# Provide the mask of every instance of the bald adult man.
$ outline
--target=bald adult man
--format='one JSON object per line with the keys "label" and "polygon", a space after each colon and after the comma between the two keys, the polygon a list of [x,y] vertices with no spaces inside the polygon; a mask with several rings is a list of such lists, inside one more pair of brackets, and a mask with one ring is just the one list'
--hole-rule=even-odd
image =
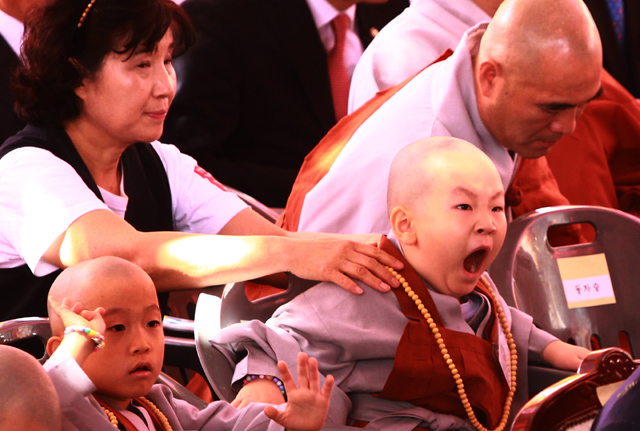
{"label": "bald adult man", "polygon": [[[385,212],[386,204],[379,191],[384,189],[391,161],[400,149],[411,142],[430,136],[452,136],[467,140],[485,152],[496,165],[506,190],[511,182],[515,164],[514,157],[536,158],[545,155],[562,136],[573,132],[576,121],[588,102],[601,93],[602,50],[597,30],[587,9],[581,0],[506,0],[500,7],[491,23],[478,25],[468,30],[451,57],[427,68],[401,87],[394,87],[372,101],[329,133],[307,158],[289,200],[283,222],[285,228],[332,232],[387,232],[389,227]],[[547,206],[567,202],[557,190],[550,194]],[[323,161],[313,161],[316,152],[323,154]]]}
{"label": "bald adult man", "polygon": [[49,377],[41,365],[34,357],[23,351],[7,345],[0,345],[0,430],[7,431],[59,431],[61,427],[61,415],[59,401],[56,391]]}
{"label": "bald adult man", "polygon": [[[538,196],[530,194],[532,180],[551,171],[562,194],[572,204],[604,206],[640,215],[640,172],[637,168],[640,158],[640,106],[632,95],[608,73],[603,71],[602,81],[603,95],[589,104],[577,122],[575,131],[561,139],[544,159],[520,159],[511,188],[511,195],[519,194],[522,204],[512,208],[515,216],[536,208],[539,203]],[[404,12],[386,26],[364,52],[355,69],[350,94],[350,111],[355,110],[381,90],[396,85],[409,78],[437,59],[447,49],[454,49],[468,28],[478,23],[490,20],[503,0],[414,0]],[[605,35],[592,6],[593,2],[586,1],[603,40],[603,59],[606,68],[607,58]],[[613,33],[612,28],[606,34]]]}

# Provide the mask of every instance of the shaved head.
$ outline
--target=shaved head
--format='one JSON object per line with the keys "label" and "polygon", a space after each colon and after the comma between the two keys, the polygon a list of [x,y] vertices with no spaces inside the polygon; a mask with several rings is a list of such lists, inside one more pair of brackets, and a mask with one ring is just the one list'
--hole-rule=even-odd
{"label": "shaved head", "polygon": [[391,166],[388,193],[389,216],[392,230],[409,264],[438,292],[458,297],[468,294],[474,288],[480,277],[496,256],[502,244],[506,230],[506,218],[504,212],[504,189],[496,167],[486,154],[468,142],[453,137],[431,137],[411,144],[399,152]]}
{"label": "shaved head", "polygon": [[539,73],[541,65],[556,65],[569,61],[584,64],[594,64],[601,69],[602,61],[602,49],[598,30],[588,9],[582,0],[505,0],[498,9],[482,39],[479,57],[480,61],[490,58],[500,62],[509,72],[514,71],[520,74]]}
{"label": "shaved head", "polygon": [[495,175],[499,180],[499,175],[492,161],[478,148],[466,141],[452,137],[430,137],[411,144],[402,149],[394,159],[390,169],[387,197],[387,207],[389,212],[398,205],[413,207],[429,194],[432,184],[437,181],[441,174],[461,165],[469,165],[471,169],[486,169],[490,172],[494,171]]}
{"label": "shaved head", "polygon": [[[65,297],[74,302],[82,302],[84,309],[94,309],[102,305],[102,298],[114,280],[125,280],[129,283],[150,290],[155,295],[154,284],[147,274],[139,267],[132,263],[120,258],[109,256],[105,256],[79,263],[68,268],[59,275],[51,287],[49,294],[61,303]],[[49,307],[48,311],[53,335],[62,335],[64,331],[64,326],[58,316]]]}
{"label": "shaved head", "polygon": [[[602,48],[598,31],[591,15],[582,0],[504,0],[481,36],[479,48],[472,55],[478,112],[484,125],[495,140],[507,149],[525,158],[537,158],[544,155],[565,135],[573,133],[577,120],[589,102],[601,94]],[[481,33],[477,30],[468,34],[472,39]]]}
{"label": "shaved head", "polygon": [[0,430],[38,431],[59,431],[61,426],[61,416],[59,400],[53,384],[39,362],[31,355],[14,347],[0,344]]}

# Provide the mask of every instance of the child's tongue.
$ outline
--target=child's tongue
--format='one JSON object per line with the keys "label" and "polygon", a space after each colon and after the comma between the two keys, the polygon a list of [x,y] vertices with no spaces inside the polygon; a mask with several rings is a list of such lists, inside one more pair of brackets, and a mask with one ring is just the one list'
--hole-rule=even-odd
{"label": "child's tongue", "polygon": [[479,250],[469,255],[464,261],[463,264],[465,270],[470,273],[476,273],[480,268],[482,264],[486,254],[486,250]]}

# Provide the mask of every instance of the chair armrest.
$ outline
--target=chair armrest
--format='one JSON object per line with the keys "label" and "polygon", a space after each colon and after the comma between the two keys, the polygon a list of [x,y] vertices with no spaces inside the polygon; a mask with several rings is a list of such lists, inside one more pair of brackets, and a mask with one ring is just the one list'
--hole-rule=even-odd
{"label": "chair armrest", "polygon": [[553,368],[549,366],[534,364],[528,364],[528,381],[529,399],[543,390],[557,382],[565,378],[577,374],[575,372]]}

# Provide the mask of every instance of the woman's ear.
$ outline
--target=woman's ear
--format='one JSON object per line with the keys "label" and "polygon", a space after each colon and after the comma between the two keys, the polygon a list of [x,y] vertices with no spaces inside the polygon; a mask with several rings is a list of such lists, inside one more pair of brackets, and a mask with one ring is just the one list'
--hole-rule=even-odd
{"label": "woman's ear", "polygon": [[401,206],[396,206],[391,210],[390,217],[390,221],[391,227],[395,235],[401,243],[408,245],[414,245],[416,241],[416,237],[415,226],[410,211]]}
{"label": "woman's ear", "polygon": [[86,89],[84,85],[84,77],[87,74],[82,72],[86,70],[75,58],[71,57],[68,60],[80,75],[82,78],[80,85],[74,89],[76,96],[82,100],[84,100],[86,96]]}
{"label": "woman's ear", "polygon": [[62,340],[62,337],[57,336],[53,336],[48,339],[46,346],[46,353],[51,357],[53,353],[59,346]]}

